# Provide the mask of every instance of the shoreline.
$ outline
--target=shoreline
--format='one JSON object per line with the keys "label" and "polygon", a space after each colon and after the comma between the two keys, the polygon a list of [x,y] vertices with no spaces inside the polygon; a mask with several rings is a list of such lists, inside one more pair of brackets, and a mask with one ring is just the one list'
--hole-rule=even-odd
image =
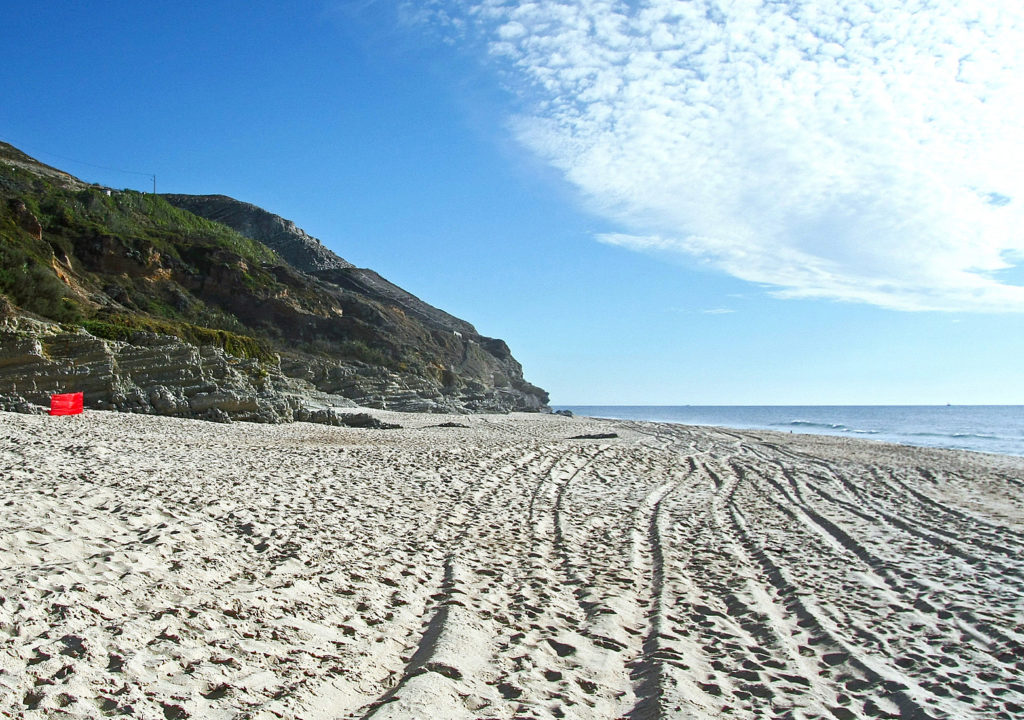
{"label": "shoreline", "polygon": [[724,406],[687,406],[553,406],[554,412],[565,408],[578,416],[646,422],[657,422],[740,430],[769,430],[797,434],[809,434],[877,441],[886,443],[1024,457],[1024,405],[838,405]]}
{"label": "shoreline", "polygon": [[[1024,627],[1024,458],[796,433],[541,415],[425,415],[358,409],[402,429],[359,429],[309,424],[227,424],[95,411],[64,418],[0,413],[0,599],[0,715],[85,717],[308,718],[900,717],[1012,718],[1024,711],[1024,684],[1018,682]],[[573,439],[577,435],[609,433],[615,438]]]}

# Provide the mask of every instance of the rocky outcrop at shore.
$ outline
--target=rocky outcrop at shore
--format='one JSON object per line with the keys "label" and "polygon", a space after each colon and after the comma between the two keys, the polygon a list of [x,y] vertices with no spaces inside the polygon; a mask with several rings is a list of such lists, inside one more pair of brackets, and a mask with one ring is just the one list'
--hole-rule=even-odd
{"label": "rocky outcrop at shore", "polygon": [[374,408],[427,412],[547,411],[548,393],[524,380],[522,369],[504,341],[479,334],[473,325],[428,304],[369,269],[355,267],[289,221],[253,205],[222,196],[152,195],[90,186],[0,143],[0,403],[11,408],[44,402],[50,392],[85,390],[87,406],[189,417],[230,418],[271,422],[287,421],[324,408],[357,404]]}
{"label": "rocky outcrop at shore", "polygon": [[328,407],[354,407],[352,400],[320,393],[308,383],[281,374],[280,368],[256,359],[236,358],[217,347],[192,345],[171,336],[141,331],[133,334],[128,342],[100,339],[81,329],[67,330],[52,324],[22,318],[0,327],[0,377],[8,409],[31,411],[31,407],[47,405],[51,393],[83,391],[87,407],[223,421],[231,419],[271,423],[303,419],[329,420]]}
{"label": "rocky outcrop at shore", "polygon": [[341,425],[337,410],[359,406],[410,412],[462,412],[469,406],[482,413],[541,409],[540,405],[525,407],[520,393],[495,391],[482,385],[451,389],[369,365],[357,366],[292,357],[274,361],[236,357],[212,345],[195,345],[169,335],[138,330],[125,341],[98,338],[79,328],[72,329],[23,317],[8,318],[0,328],[0,409],[29,412],[48,405],[50,394],[83,391],[86,407],[222,421],[235,420],[275,423],[299,420]]}

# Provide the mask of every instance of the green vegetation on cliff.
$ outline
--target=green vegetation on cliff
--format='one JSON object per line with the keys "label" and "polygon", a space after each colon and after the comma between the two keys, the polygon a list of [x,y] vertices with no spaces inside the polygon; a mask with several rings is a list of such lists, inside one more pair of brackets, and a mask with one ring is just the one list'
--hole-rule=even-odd
{"label": "green vegetation on cliff", "polygon": [[15,304],[31,312],[60,321],[75,321],[81,317],[78,304],[71,298],[67,296],[66,286],[62,283],[53,271],[16,244],[7,242],[8,233],[0,226],[0,295],[5,295]]}
{"label": "green vegetation on cliff", "polygon": [[[199,345],[215,345],[236,356],[273,360],[274,354],[265,343],[243,333],[245,326],[237,318],[194,297],[176,278],[204,277],[219,269],[252,291],[271,294],[280,287],[269,268],[283,264],[276,254],[265,246],[226,227],[174,207],[161,197],[130,191],[112,191],[94,186],[72,186],[13,165],[0,164],[0,292],[24,310],[67,324],[79,325],[98,337],[125,341],[138,330],[166,334]],[[95,302],[105,296],[114,302]]]}
{"label": "green vegetation on cliff", "polygon": [[173,336],[195,345],[209,345],[219,347],[228,353],[237,357],[258,359],[273,362],[276,355],[262,343],[254,338],[219,329],[215,329],[193,325],[189,323],[153,320],[142,316],[111,315],[102,320],[93,319],[81,321],[80,326],[96,337],[112,340],[130,341],[135,333],[146,332]]}
{"label": "green vegetation on cliff", "polygon": [[[345,392],[361,400],[386,403],[389,392],[409,405],[416,394],[438,408],[537,409],[547,403],[546,393],[522,381],[521,369],[504,343],[480,336],[471,325],[425,303],[371,271],[353,267],[292,224],[257,207],[220,196],[161,196],[91,186],[0,143],[0,298],[23,310],[68,326],[79,326],[98,338],[131,342],[140,331],[169,335],[194,345],[215,346],[234,356],[274,364],[278,355],[287,356],[291,370],[329,392]],[[288,262],[264,243],[271,241],[292,259]]]}

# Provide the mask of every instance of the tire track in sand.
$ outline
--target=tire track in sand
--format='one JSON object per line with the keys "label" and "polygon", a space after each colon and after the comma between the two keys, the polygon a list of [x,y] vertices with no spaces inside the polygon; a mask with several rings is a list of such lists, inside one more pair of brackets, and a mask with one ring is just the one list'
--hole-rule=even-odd
{"label": "tire track in sand", "polygon": [[[900,708],[900,716],[918,712],[928,716],[926,707],[943,715],[956,716],[964,711],[963,703],[973,706],[999,707],[993,699],[984,697],[984,690],[967,685],[968,677],[956,671],[957,663],[948,672],[939,661],[951,651],[974,652],[955,643],[955,629],[943,621],[950,613],[923,598],[936,590],[876,555],[841,526],[787,490],[780,481],[766,474],[767,487],[761,489],[760,497],[794,520],[786,534],[793,540],[798,539],[802,527],[832,547],[840,558],[845,554],[863,563],[861,572],[874,577],[873,585],[888,588],[889,607],[896,612],[881,616],[871,608],[874,598],[863,592],[866,587],[850,586],[846,580],[851,574],[846,562],[805,564],[799,568],[808,581],[828,587],[847,587],[846,594],[825,613],[817,611],[811,594],[806,601],[796,601],[794,608],[822,631],[831,643],[840,643],[842,652],[851,659],[837,664],[851,664],[863,671],[866,667],[885,690],[883,697],[893,700]],[[927,645],[928,650],[907,651],[899,667],[875,661],[875,653],[891,654],[900,650],[891,644],[907,637],[901,617],[914,617],[933,615],[937,636],[946,640],[931,640],[932,632],[919,639],[914,635],[909,636],[912,645]],[[794,586],[793,592],[801,586],[769,558],[770,553],[761,548],[758,556],[766,565],[770,564],[780,572],[770,576],[776,584],[783,583]],[[958,616],[987,645],[993,641],[972,618]],[[948,700],[944,684],[962,688],[965,695],[958,701]],[[927,658],[923,674],[907,669]],[[766,515],[762,507],[756,511],[760,519]],[[801,482],[791,475],[791,483]],[[861,537],[870,537],[870,533],[860,533]],[[810,580],[817,575],[823,579]],[[876,635],[868,627],[875,627]]]}

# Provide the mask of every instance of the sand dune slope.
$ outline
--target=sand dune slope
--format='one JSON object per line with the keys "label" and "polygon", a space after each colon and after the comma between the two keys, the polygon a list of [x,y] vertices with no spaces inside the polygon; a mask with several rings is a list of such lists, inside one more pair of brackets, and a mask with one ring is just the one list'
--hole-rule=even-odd
{"label": "sand dune slope", "polygon": [[[388,431],[293,425],[228,425],[97,412],[66,418],[0,414],[0,717],[275,718],[1021,718],[1024,708],[1024,460],[789,435],[528,415],[453,417],[377,414],[406,427]],[[580,434],[612,433],[611,439],[569,439]],[[469,427],[437,427],[447,419]]]}

